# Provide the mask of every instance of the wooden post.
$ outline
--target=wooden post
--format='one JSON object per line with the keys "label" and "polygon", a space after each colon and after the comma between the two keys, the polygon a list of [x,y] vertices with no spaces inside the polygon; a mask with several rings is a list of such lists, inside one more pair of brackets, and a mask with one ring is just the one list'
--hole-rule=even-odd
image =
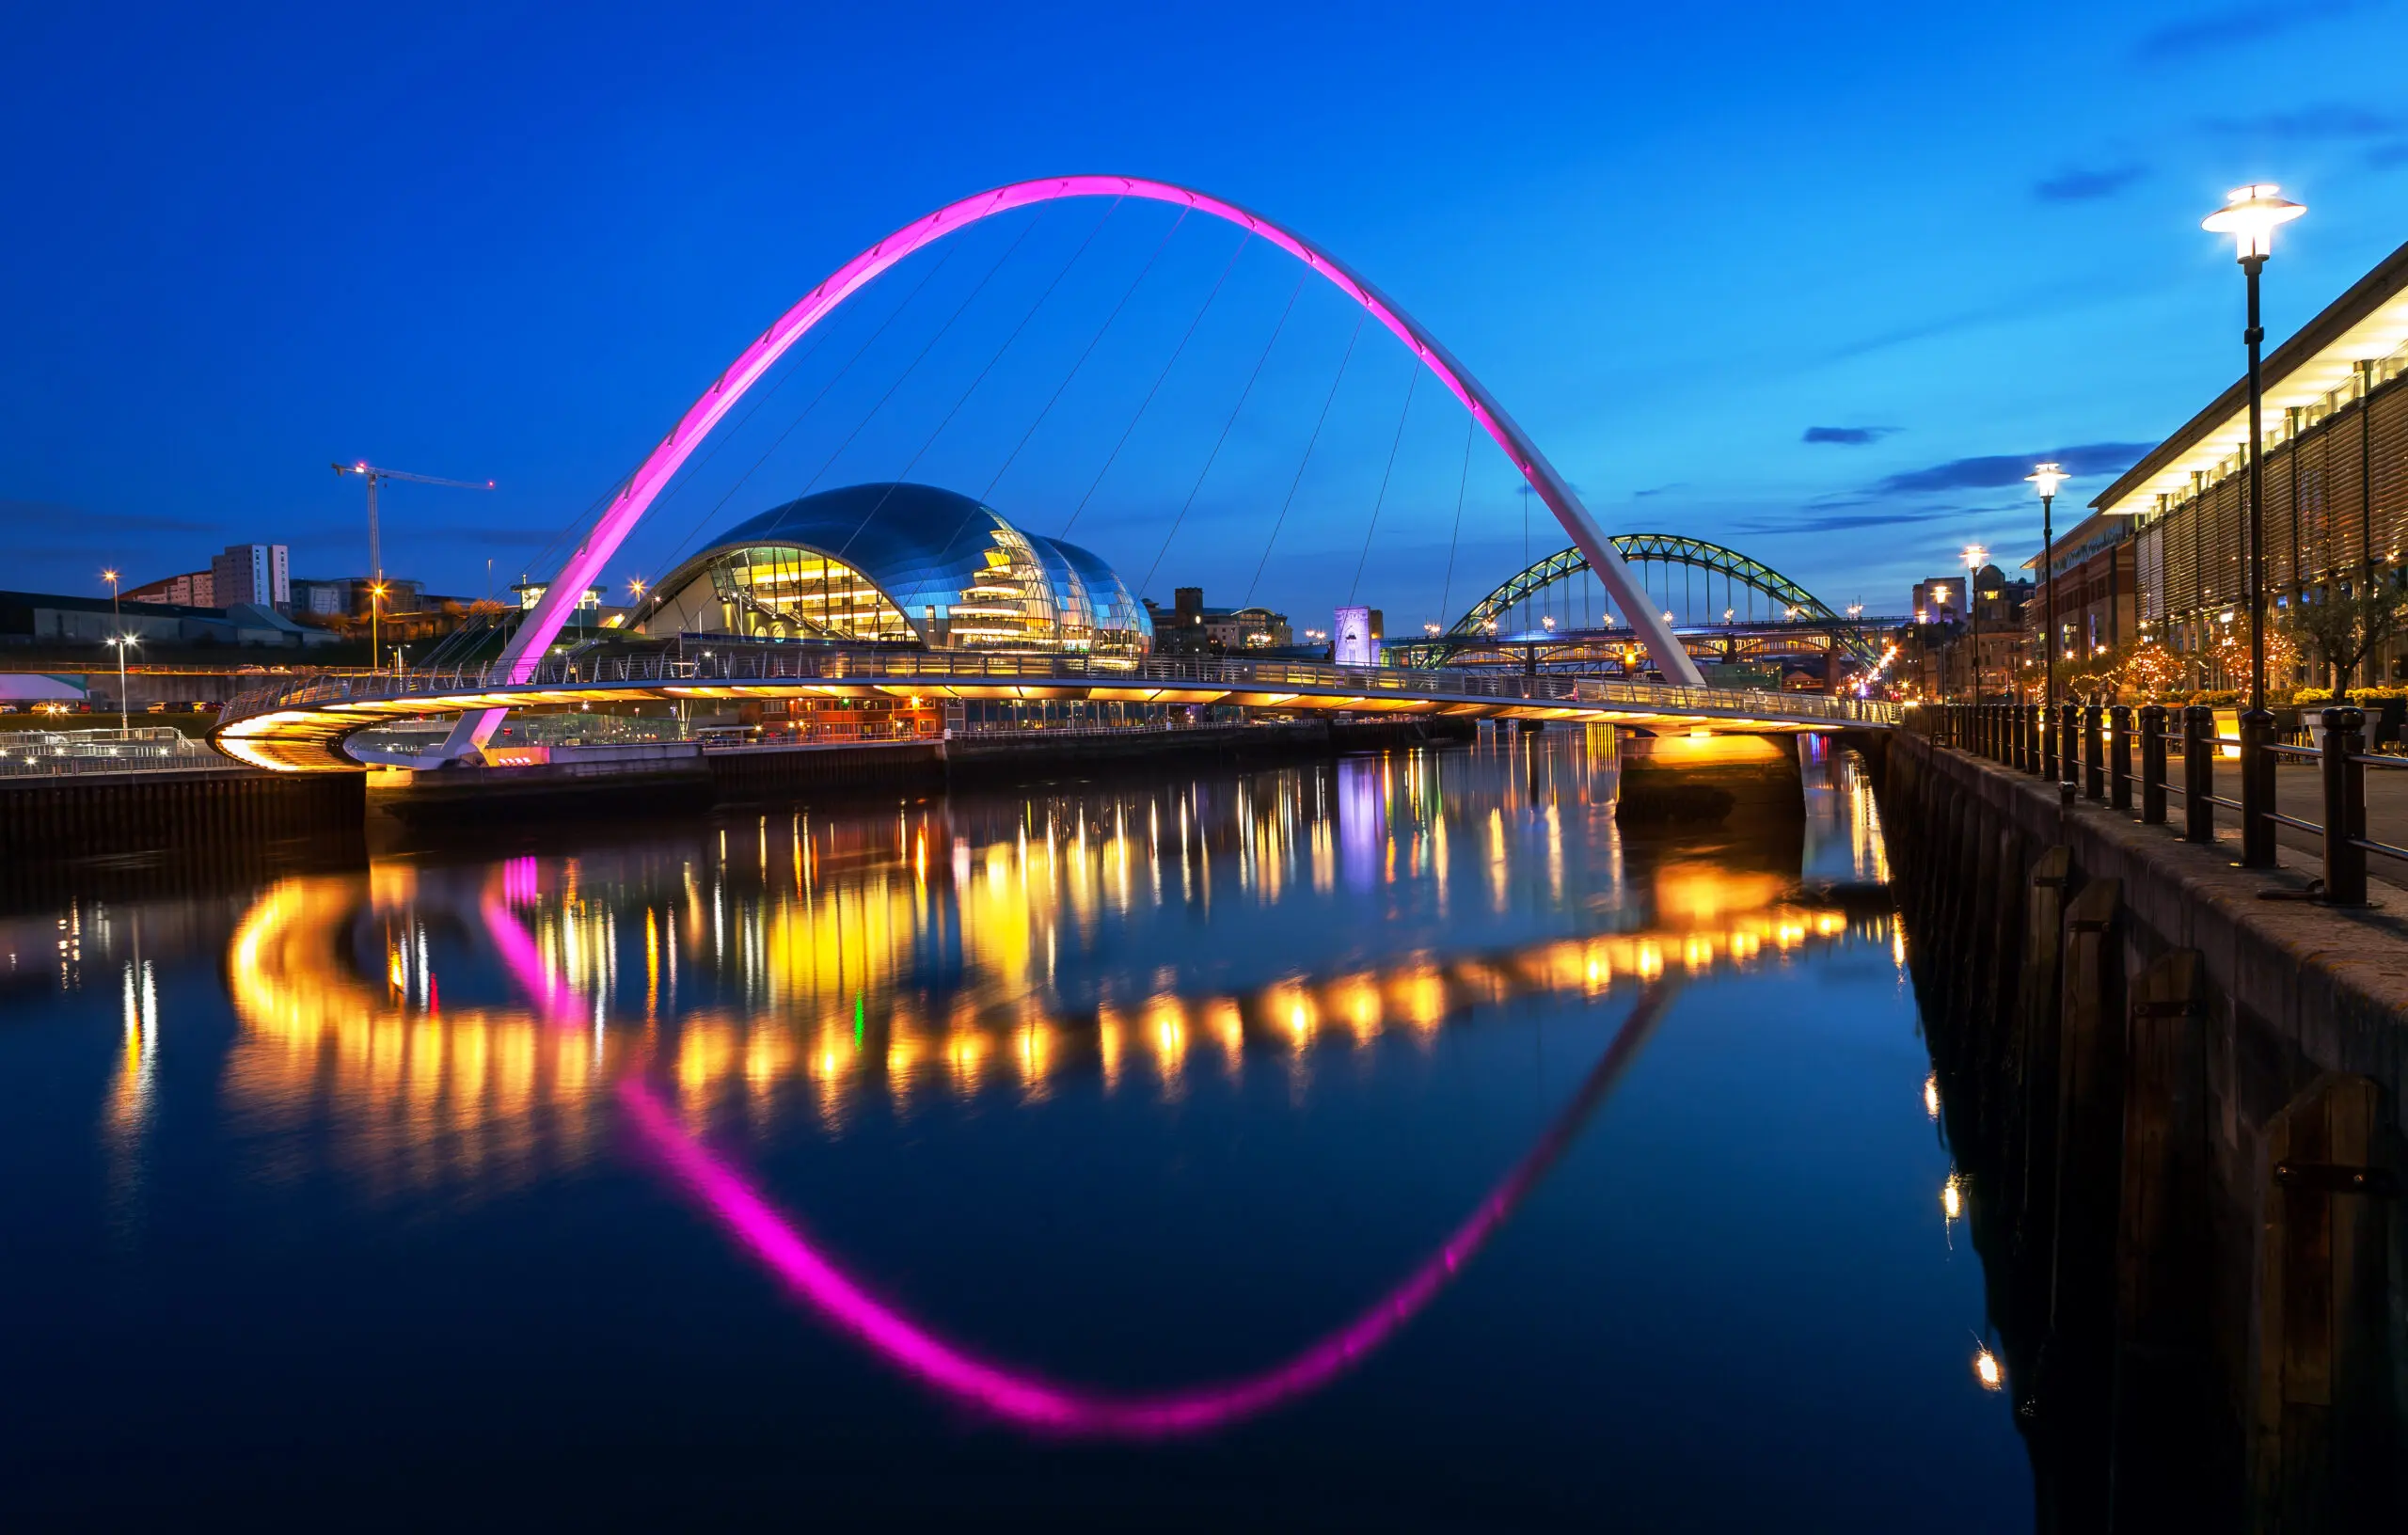
{"label": "wooden post", "polygon": [[2125,1029],[2119,879],[2091,880],[2065,908],[2062,962],[2057,1153],[2053,1175],[2054,1235],[2049,1269],[2049,1367],[2038,1383],[2039,1411],[2055,1448],[2052,1499],[2066,1529],[2102,1525],[2109,1507],[2109,1411],[2114,1362],[2115,1234],[2120,1195]]}
{"label": "wooden post", "polygon": [[2239,1487],[2218,1471],[2234,1464],[2232,1419],[2215,1371],[2210,1300],[2214,1171],[2207,1073],[2207,980],[2199,951],[2181,948],[2165,955],[2134,977],[2130,1004],[2116,1268],[2116,1355],[2113,1400],[2111,1528],[2202,1530],[2228,1523]]}
{"label": "wooden post", "polygon": [[2391,1463],[2395,1439],[2387,1348],[2391,1225],[2398,1218],[2399,1180],[2382,1118],[2379,1084],[2367,1077],[2332,1073],[2319,1078],[2268,1125],[2258,1276],[2256,1401],[2251,1454],[2252,1529],[2273,1533],[2402,1528],[2400,1470]]}
{"label": "wooden post", "polygon": [[2017,1307],[2021,1321],[2044,1327],[2047,1316],[2047,1290],[2037,1284],[2049,1271],[2054,1233],[2054,1181],[2058,1129],[2060,966],[2065,894],[2070,873],[2070,849],[2059,845],[2044,850],[2030,875],[2027,886],[2024,960],[2017,994],[2021,1001],[2020,1070],[2023,1143],[2016,1228],[2019,1277],[2037,1290]]}

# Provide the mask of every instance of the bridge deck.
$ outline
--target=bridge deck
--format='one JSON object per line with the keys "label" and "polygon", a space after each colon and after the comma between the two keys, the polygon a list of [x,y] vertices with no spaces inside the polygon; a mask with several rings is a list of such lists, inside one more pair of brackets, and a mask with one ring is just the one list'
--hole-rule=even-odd
{"label": "bridge deck", "polygon": [[1714,727],[1758,733],[1892,727],[1899,706],[1850,699],[1582,678],[1275,661],[1108,661],[1080,657],[931,653],[736,654],[698,660],[661,656],[549,660],[525,682],[508,683],[498,669],[405,673],[395,677],[301,677],[235,699],[222,714],[212,741],[230,756],[282,771],[358,771],[365,766],[342,751],[344,737],[386,720],[491,708],[544,709],[618,702],[883,696],[1244,705],[1291,711],[1338,711],[1629,723],[1662,729]]}

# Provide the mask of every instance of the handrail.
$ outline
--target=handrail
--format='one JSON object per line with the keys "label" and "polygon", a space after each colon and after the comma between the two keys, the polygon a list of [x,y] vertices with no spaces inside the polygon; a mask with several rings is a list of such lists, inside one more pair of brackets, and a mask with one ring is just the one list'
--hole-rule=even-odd
{"label": "handrail", "polygon": [[[2318,836],[2323,844],[2322,877],[2312,891],[2326,905],[2354,907],[2367,905],[2367,852],[2408,862],[2408,848],[2368,837],[2365,769],[2408,770],[2408,759],[2364,752],[2365,712],[2352,705],[2328,707],[2321,713],[2321,744],[2310,749],[2275,741],[2268,715],[2242,715],[2239,736],[2226,736],[2214,728],[2212,710],[2197,704],[2183,708],[2178,732],[2162,729],[2175,712],[2159,704],[2139,709],[2143,800],[2139,817],[2146,825],[2164,822],[2170,746],[2181,747],[2184,840],[2204,844],[2215,841],[2214,809],[2230,810],[2240,817],[2244,867],[2274,868],[2273,828],[2283,826]],[[2072,705],[1942,704],[1912,715],[1913,728],[1935,741],[2020,768],[2033,767],[2032,736],[2072,742]],[[2324,818],[2316,823],[2277,809],[2273,768],[2284,758],[2318,764]],[[2083,767],[2088,770],[2088,799],[2102,799],[2097,704],[2083,705]],[[2238,800],[2212,792],[2217,760],[2225,747],[2238,748],[2242,790]],[[2114,707],[2119,763],[2131,709]],[[2131,810],[2118,766],[2116,810]],[[2070,800],[2075,763],[2067,759],[2062,787]]]}
{"label": "handrail", "polygon": [[1877,701],[1543,674],[1507,674],[1291,661],[1117,659],[955,652],[850,653],[769,656],[738,652],[724,655],[549,658],[524,682],[511,683],[498,665],[380,673],[372,677],[297,676],[238,695],[221,711],[221,723],[315,704],[426,697],[432,705],[465,693],[525,694],[569,687],[865,680],[1078,682],[1105,687],[1207,686],[1234,690],[1262,690],[1291,687],[1591,705],[1632,704],[1665,712],[1733,713],[1887,726],[1900,722],[1901,706]]}

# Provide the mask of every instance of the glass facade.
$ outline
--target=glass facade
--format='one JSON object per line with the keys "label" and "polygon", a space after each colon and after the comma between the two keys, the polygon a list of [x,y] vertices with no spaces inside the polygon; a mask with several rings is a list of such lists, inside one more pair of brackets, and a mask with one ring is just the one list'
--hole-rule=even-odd
{"label": "glass facade", "polygon": [[737,526],[658,583],[635,625],[647,634],[696,633],[916,642],[934,647],[1064,651],[1133,658],[1150,649],[1151,628],[1141,605],[1106,562],[1082,547],[1022,532],[992,509],[957,493],[916,483],[872,483],[824,492],[773,509]]}

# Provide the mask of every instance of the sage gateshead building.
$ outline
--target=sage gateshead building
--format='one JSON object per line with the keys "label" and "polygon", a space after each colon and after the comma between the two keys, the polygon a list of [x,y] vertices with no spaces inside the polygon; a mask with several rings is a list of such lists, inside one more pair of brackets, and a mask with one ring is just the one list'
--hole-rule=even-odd
{"label": "sage gateshead building", "polygon": [[880,482],[814,494],[769,510],[728,530],[655,584],[631,615],[627,628],[653,637],[716,633],[743,638],[882,643],[976,650],[1074,654],[1132,664],[1152,648],[1152,624],[1143,606],[1106,562],[1086,548],[1017,529],[999,513],[973,498],[926,484]]}

